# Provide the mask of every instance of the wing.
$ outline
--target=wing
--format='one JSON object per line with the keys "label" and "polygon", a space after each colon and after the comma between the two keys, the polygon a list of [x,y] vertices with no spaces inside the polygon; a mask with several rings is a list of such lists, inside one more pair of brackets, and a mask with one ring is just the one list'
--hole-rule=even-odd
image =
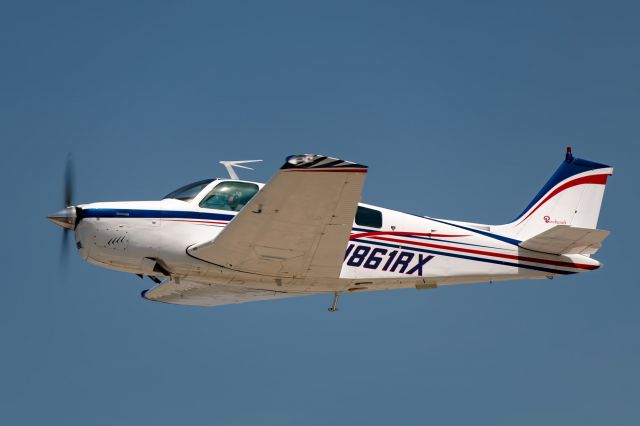
{"label": "wing", "polygon": [[602,241],[608,236],[609,232],[604,230],[573,227],[566,225],[557,225],[550,229],[520,243],[519,246],[531,250],[554,254],[582,254],[587,255],[594,254],[601,246]]}
{"label": "wing", "polygon": [[189,247],[188,253],[197,258],[230,269],[255,274],[288,278],[321,277],[338,278],[367,170],[366,166],[319,155],[300,155],[288,157],[287,161],[274,177],[253,198],[214,240]]}
{"label": "wing", "polygon": [[197,306],[216,306],[268,300],[309,295],[305,293],[290,293],[244,288],[243,287],[203,283],[181,279],[180,281],[169,280],[150,289],[143,292],[142,297],[148,300],[166,303],[175,304]]}

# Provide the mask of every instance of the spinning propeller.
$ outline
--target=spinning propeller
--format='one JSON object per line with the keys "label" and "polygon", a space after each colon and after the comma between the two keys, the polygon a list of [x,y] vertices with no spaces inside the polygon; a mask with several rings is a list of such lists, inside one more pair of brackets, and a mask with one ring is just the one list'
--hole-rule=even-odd
{"label": "spinning propeller", "polygon": [[66,161],[64,179],[64,209],[48,216],[49,220],[63,228],[61,259],[66,259],[68,249],[69,231],[75,229],[81,217],[82,209],[73,205],[73,193],[74,189],[73,166],[71,156],[69,156]]}

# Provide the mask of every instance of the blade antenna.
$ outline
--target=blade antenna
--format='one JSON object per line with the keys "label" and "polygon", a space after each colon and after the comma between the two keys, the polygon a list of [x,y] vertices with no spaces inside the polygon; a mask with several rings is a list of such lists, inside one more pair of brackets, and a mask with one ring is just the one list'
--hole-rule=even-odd
{"label": "blade antenna", "polygon": [[226,169],[229,174],[231,180],[238,180],[239,178],[236,172],[233,168],[235,167],[250,170],[254,170],[253,168],[242,165],[242,164],[249,163],[260,162],[264,160],[238,160],[234,161],[219,161]]}

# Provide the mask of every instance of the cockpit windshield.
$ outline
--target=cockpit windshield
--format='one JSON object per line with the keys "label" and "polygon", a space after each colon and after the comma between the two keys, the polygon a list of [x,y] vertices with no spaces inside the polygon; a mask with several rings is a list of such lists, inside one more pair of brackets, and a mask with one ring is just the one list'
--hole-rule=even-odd
{"label": "cockpit windshield", "polygon": [[207,185],[211,183],[215,179],[207,179],[195,182],[194,182],[179,188],[162,198],[165,199],[176,199],[184,201],[190,201],[198,195]]}
{"label": "cockpit windshield", "polygon": [[205,208],[222,210],[239,211],[244,207],[259,190],[258,185],[249,182],[233,181],[226,181],[215,186],[207,196],[200,202],[199,206]]}

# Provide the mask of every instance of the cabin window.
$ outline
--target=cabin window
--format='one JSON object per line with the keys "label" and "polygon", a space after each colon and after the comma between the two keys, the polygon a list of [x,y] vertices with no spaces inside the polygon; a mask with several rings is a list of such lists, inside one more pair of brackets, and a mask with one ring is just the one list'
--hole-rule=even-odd
{"label": "cabin window", "polygon": [[382,214],[380,211],[360,206],[358,206],[355,219],[356,224],[362,226],[377,228],[382,228]]}
{"label": "cabin window", "polygon": [[165,196],[164,199],[176,199],[184,201],[189,201],[196,197],[203,189],[213,181],[213,179],[207,179],[195,182],[194,182],[179,188]]}
{"label": "cabin window", "polygon": [[199,206],[204,208],[213,209],[235,211],[240,211],[259,190],[257,184],[235,181],[226,181],[219,184],[200,202]]}

